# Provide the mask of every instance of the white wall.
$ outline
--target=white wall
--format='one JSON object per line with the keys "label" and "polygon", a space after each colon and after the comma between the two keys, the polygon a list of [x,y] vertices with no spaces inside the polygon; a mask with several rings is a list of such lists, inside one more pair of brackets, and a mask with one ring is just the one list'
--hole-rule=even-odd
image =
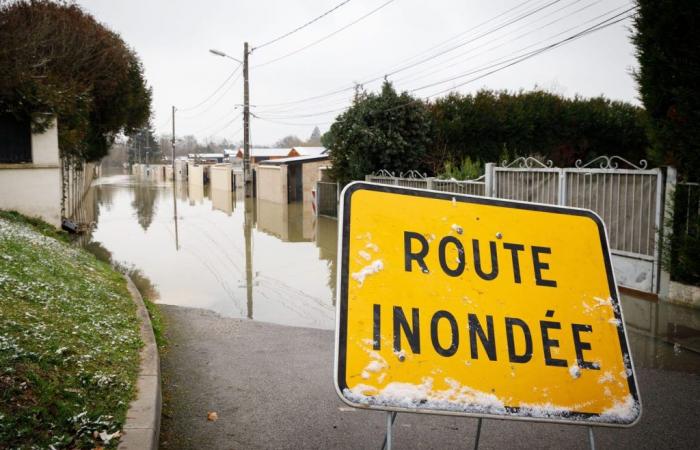
{"label": "white wall", "polygon": [[31,138],[32,148],[32,163],[12,164],[0,164],[0,209],[16,211],[28,216],[37,217],[57,227],[61,227],[61,176],[56,120],[44,134],[32,134]]}
{"label": "white wall", "polygon": [[256,169],[256,193],[258,198],[262,200],[267,201],[286,204],[288,199],[287,186],[287,170],[286,166],[258,165]]}
{"label": "white wall", "polygon": [[17,211],[27,216],[39,218],[57,227],[61,227],[61,176],[59,168],[41,168],[7,169],[0,166],[0,209]]}
{"label": "white wall", "polygon": [[212,190],[231,191],[232,189],[232,169],[231,165],[227,164],[218,164],[210,167],[210,182]]}
{"label": "white wall", "polygon": [[52,126],[43,133],[37,134],[32,133],[31,137],[32,153],[32,164],[39,165],[51,164],[55,165],[59,164],[60,158],[59,153],[58,142],[57,125],[56,120],[54,120]]}

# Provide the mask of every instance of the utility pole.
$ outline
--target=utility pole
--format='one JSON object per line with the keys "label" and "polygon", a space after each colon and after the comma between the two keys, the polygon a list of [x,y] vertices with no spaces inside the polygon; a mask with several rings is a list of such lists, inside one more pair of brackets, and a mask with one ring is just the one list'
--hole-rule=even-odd
{"label": "utility pole", "polygon": [[172,107],[172,141],[171,139],[172,145],[172,158],[171,165],[172,163],[173,182],[174,184],[176,178],[175,173],[175,113],[176,109],[174,105]]}
{"label": "utility pole", "polygon": [[150,165],[150,155],[149,136],[149,131],[148,129],[144,129],[145,135],[145,143],[146,161],[147,165]]}
{"label": "utility pole", "polygon": [[249,100],[249,85],[248,62],[249,51],[248,50],[248,43],[245,41],[244,46],[243,71],[244,87],[244,107],[243,111],[244,129],[244,151],[243,164],[244,192],[246,197],[250,196],[252,192],[252,186],[248,185],[253,182],[250,178],[250,132],[249,127],[250,123]]}
{"label": "utility pole", "polygon": [[172,148],[171,162],[172,168],[172,178],[173,199],[174,215],[175,235],[176,251],[180,250],[179,249],[178,223],[177,218],[177,210],[176,187],[176,177],[175,154],[175,113],[176,109],[175,106],[172,106],[172,140],[171,138]]}

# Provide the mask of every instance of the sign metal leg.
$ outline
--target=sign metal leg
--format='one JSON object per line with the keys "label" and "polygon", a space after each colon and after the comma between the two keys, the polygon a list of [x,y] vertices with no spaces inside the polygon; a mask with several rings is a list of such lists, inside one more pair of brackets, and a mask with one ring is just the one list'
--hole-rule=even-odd
{"label": "sign metal leg", "polygon": [[476,433],[474,446],[474,450],[478,450],[479,445],[480,437],[482,422],[482,418],[478,418],[477,427]]}
{"label": "sign metal leg", "polygon": [[590,450],[595,450],[595,440],[593,431],[593,427],[588,426],[588,433]]}
{"label": "sign metal leg", "polygon": [[382,446],[382,450],[391,450],[392,439],[392,426],[395,421],[398,412],[387,412],[387,429],[385,437]]}

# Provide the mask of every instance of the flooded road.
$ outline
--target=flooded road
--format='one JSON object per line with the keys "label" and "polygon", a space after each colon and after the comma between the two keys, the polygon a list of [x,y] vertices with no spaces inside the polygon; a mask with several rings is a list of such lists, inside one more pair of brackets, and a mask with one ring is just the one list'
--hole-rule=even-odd
{"label": "flooded road", "polygon": [[[309,205],[294,204],[282,205],[253,198],[245,199],[231,192],[212,191],[207,188],[178,181],[174,194],[172,183],[143,180],[121,174],[99,178],[93,187],[96,227],[87,239],[90,250],[115,262],[140,269],[154,284],[159,294],[158,303],[207,309],[227,317],[246,318],[269,323],[330,330],[334,328],[335,311],[337,220],[315,216]],[[622,304],[635,366],[700,374],[700,311],[661,302],[656,303],[622,294]],[[177,205],[177,221],[172,220]]]}
{"label": "flooded road", "polygon": [[[310,208],[304,210],[301,204],[284,205],[239,197],[235,193],[209,190],[208,186],[194,186],[178,182],[174,197],[172,183],[138,180],[128,175],[114,175],[99,178],[94,185],[96,225],[88,243],[94,253],[107,252],[113,261],[138,268],[153,282],[159,294],[159,303],[208,309],[225,316],[310,328],[334,329],[335,266],[337,222],[332,219],[314,216]],[[177,225],[173,219],[175,203],[177,207]]]}

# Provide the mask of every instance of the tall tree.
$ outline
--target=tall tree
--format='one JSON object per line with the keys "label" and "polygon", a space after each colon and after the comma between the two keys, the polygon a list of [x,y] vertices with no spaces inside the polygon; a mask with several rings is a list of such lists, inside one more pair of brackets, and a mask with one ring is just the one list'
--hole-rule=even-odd
{"label": "tall tree", "polygon": [[304,145],[304,141],[298,137],[294,135],[288,135],[278,141],[274,144],[274,147],[283,148],[288,148],[296,146]]}
{"label": "tall tree", "polygon": [[315,126],[309,138],[306,142],[305,145],[310,146],[321,146],[321,134],[320,130],[318,126]]}
{"label": "tall tree", "polygon": [[154,130],[150,126],[143,128],[137,130],[128,136],[127,146],[128,150],[128,160],[130,164],[137,162],[148,163],[160,163],[162,159],[163,154],[161,150],[161,143],[155,135]]}
{"label": "tall tree", "polygon": [[136,55],[117,34],[98,22],[74,3],[45,0],[11,0],[0,3],[0,106],[0,111],[10,113],[19,119],[31,118],[34,131],[42,131],[50,125],[46,117],[57,116],[60,148],[63,155],[72,155],[84,160],[97,160],[106,155],[116,136],[122,133],[129,134],[147,123],[150,115],[151,91],[146,84],[141,63]]}
{"label": "tall tree", "polygon": [[682,176],[696,178],[700,170],[700,95],[700,2],[696,0],[637,0],[638,10],[635,20],[634,42],[640,67],[636,74],[640,95],[649,117],[649,135],[657,162],[669,164],[678,168]]}
{"label": "tall tree", "polygon": [[332,165],[331,174],[338,181],[344,184],[353,180],[364,179],[365,175],[380,169],[395,171],[424,170],[424,160],[431,142],[430,136],[431,120],[429,112],[424,103],[405,92],[398,94],[389,81],[385,81],[379,94],[357,91],[352,106],[337,118],[327,133],[323,137],[323,145],[329,149]]}

